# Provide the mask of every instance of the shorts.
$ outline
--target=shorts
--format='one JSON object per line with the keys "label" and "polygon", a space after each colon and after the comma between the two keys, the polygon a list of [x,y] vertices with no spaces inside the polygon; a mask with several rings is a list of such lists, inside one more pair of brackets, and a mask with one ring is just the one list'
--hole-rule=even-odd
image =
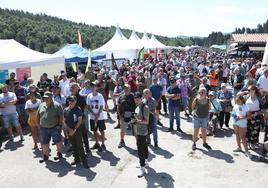
{"label": "shorts", "polygon": [[183,107],[189,106],[188,105],[188,97],[181,97],[181,105],[183,105]]}
{"label": "shorts", "polygon": [[96,130],[102,131],[106,130],[105,121],[103,120],[98,120],[97,125],[96,127],[95,124],[95,120],[91,119],[90,120],[90,125],[91,131],[98,131]]}
{"label": "shorts", "polygon": [[55,126],[57,127],[49,128],[40,127],[40,132],[41,140],[42,144],[49,144],[49,143],[52,137],[54,143],[56,143],[56,144],[60,142],[61,142],[61,127],[59,126]]}
{"label": "shorts", "polygon": [[208,124],[208,118],[207,117],[205,118],[200,118],[193,116],[193,122],[194,128],[207,128]]}
{"label": "shorts", "polygon": [[158,104],[157,102],[156,110],[160,111],[161,109],[161,100],[159,100]]}
{"label": "shorts", "polygon": [[16,127],[20,126],[20,124],[18,120],[18,114],[16,113],[13,114],[5,115],[2,116],[4,124],[4,128],[9,128],[13,126]]}
{"label": "shorts", "polygon": [[241,120],[234,121],[234,123],[233,124],[238,126],[240,128],[247,128],[247,119],[239,119]]}
{"label": "shorts", "polygon": [[120,129],[122,133],[125,133],[126,131],[127,126],[128,128],[128,124],[131,122],[125,122],[123,119],[123,117],[120,117]]}

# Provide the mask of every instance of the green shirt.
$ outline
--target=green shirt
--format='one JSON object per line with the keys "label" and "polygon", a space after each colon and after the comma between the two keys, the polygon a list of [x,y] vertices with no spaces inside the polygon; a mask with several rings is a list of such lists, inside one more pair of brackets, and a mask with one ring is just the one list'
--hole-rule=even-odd
{"label": "green shirt", "polygon": [[62,107],[59,103],[55,102],[54,102],[49,106],[48,107],[44,101],[39,107],[38,110],[38,114],[40,118],[40,122],[39,122],[41,127],[48,128],[52,128],[58,125],[59,125],[60,118],[63,116],[63,111]]}
{"label": "green shirt", "polygon": [[[144,106],[143,111],[143,116],[142,115],[142,104],[138,106],[137,106],[135,110],[136,115],[137,113],[137,118],[140,119],[147,118],[149,121],[149,109],[147,105]],[[135,129],[136,135],[140,135],[145,136],[148,134],[148,125],[137,123],[135,125]]]}

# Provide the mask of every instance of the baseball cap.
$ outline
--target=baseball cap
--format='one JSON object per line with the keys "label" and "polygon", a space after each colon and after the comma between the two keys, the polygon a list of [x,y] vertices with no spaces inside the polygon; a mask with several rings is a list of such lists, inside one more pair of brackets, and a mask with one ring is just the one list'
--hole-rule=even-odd
{"label": "baseball cap", "polygon": [[89,84],[92,86],[97,86],[99,83],[99,81],[97,80],[94,81]]}
{"label": "baseball cap", "polygon": [[134,98],[142,98],[142,93],[140,92],[135,92],[134,94]]}
{"label": "baseball cap", "polygon": [[214,96],[214,92],[212,91],[210,91],[208,95],[211,96],[211,95]]}
{"label": "baseball cap", "polygon": [[130,88],[130,85],[126,83],[125,85],[124,83],[124,87]]}
{"label": "baseball cap", "polygon": [[221,83],[221,87],[226,87],[226,84],[225,83]]}
{"label": "baseball cap", "polygon": [[53,94],[51,92],[47,91],[44,93],[43,99],[44,98],[52,98]]}

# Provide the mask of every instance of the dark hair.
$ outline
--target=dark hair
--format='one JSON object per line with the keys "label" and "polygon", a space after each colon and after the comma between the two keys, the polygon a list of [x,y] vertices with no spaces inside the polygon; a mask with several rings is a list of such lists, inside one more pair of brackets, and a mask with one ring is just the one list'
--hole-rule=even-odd
{"label": "dark hair", "polygon": [[257,97],[261,96],[261,94],[258,88],[254,85],[250,85],[251,89],[254,89],[255,91],[256,96],[259,96]]}
{"label": "dark hair", "polygon": [[241,95],[239,96],[238,97],[237,95],[236,100],[241,100],[244,105],[245,103],[245,98]]}

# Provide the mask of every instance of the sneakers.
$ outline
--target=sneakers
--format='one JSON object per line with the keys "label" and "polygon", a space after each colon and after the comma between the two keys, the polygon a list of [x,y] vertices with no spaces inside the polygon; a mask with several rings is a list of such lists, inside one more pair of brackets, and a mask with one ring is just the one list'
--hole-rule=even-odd
{"label": "sneakers", "polygon": [[80,159],[74,159],[74,161],[70,163],[72,166],[80,163]]}
{"label": "sneakers", "polygon": [[233,152],[242,152],[242,149],[239,147],[235,149],[234,148]]}
{"label": "sneakers", "polygon": [[209,150],[213,149],[206,143],[204,143],[203,146],[204,147]]}
{"label": "sneakers", "polygon": [[100,148],[100,145],[96,143],[95,143],[93,147],[90,148],[91,150]]}
{"label": "sneakers", "polygon": [[196,149],[196,145],[197,144],[193,143],[192,148],[193,151],[197,150]]}
{"label": "sneakers", "polygon": [[122,140],[121,140],[118,146],[118,148],[126,147],[125,146],[125,142]]}
{"label": "sneakers", "polygon": [[57,151],[57,156],[53,158],[55,159],[53,160],[58,160],[62,158],[62,153],[58,152]]}
{"label": "sneakers", "polygon": [[48,157],[49,156],[45,155],[44,154],[43,159],[39,160],[39,163],[44,163],[42,162],[48,161]]}
{"label": "sneakers", "polygon": [[178,128],[177,130],[178,132],[183,134],[184,132],[183,133],[182,129]]}
{"label": "sneakers", "polygon": [[140,167],[140,171],[138,175],[138,179],[139,178],[143,177],[146,173],[145,167]]}
{"label": "sneakers", "polygon": [[245,151],[245,156],[249,158],[250,160],[252,157],[252,156],[249,151]]}

